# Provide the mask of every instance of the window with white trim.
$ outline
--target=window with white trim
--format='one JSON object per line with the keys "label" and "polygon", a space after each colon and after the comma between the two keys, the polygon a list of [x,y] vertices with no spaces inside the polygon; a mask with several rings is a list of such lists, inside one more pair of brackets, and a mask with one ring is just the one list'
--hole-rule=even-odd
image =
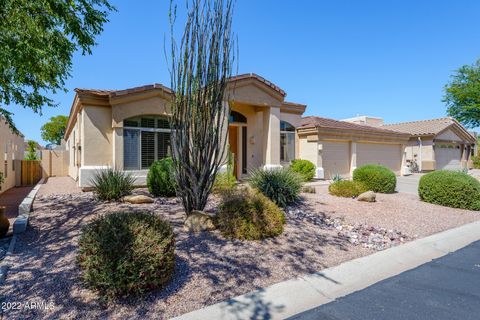
{"label": "window with white trim", "polygon": [[171,156],[170,137],[170,128],[168,119],[160,116],[145,116],[143,117],[137,117],[124,120],[124,130],[123,134],[124,142],[124,170],[139,170],[148,169],[154,161]]}
{"label": "window with white trim", "polygon": [[289,123],[285,121],[280,121],[280,158],[281,162],[291,162],[295,157],[295,127]]}

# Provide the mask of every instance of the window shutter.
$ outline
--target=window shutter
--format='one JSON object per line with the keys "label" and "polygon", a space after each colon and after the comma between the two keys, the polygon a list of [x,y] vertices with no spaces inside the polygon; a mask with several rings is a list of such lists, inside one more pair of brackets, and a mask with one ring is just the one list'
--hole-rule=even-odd
{"label": "window shutter", "polygon": [[155,160],[155,132],[142,131],[141,134],[141,165],[142,169],[148,169],[150,166]]}
{"label": "window shutter", "polygon": [[157,135],[157,140],[158,138],[157,145],[157,159],[162,159],[167,157],[170,156],[170,133],[162,132],[158,132]]}
{"label": "window shutter", "polygon": [[133,130],[124,129],[124,170],[134,170],[139,169],[139,131]]}

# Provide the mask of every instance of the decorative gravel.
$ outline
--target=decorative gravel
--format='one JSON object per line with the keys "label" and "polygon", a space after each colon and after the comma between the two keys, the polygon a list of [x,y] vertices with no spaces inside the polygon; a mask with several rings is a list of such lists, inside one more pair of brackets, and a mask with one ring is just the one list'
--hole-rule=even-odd
{"label": "decorative gravel", "polygon": [[[48,192],[37,197],[29,228],[18,240],[12,266],[5,284],[0,291],[6,302],[29,302],[44,303],[51,308],[10,310],[3,311],[6,318],[30,318],[47,319],[56,318],[83,319],[106,318],[121,319],[170,318],[222,300],[304,274],[314,272],[373,252],[410,239],[415,235],[421,236],[479,218],[480,214],[462,210],[447,209],[419,202],[401,194],[379,195],[377,203],[360,203],[354,200],[333,197],[325,193],[324,187],[317,187],[317,194],[305,194],[303,202],[286,210],[287,220],[284,233],[277,238],[261,241],[231,241],[223,239],[218,232],[195,234],[188,234],[183,231],[184,214],[178,199],[156,199],[155,203],[146,205],[134,205],[122,203],[98,203],[90,193],[77,193],[57,195]],[[75,264],[77,243],[81,227],[96,217],[117,210],[147,210],[155,212],[171,222],[176,234],[176,270],[173,280],[163,289],[139,298],[104,305],[95,293],[85,288],[80,279],[81,270]],[[271,308],[281,307],[263,304],[260,298],[259,302],[259,319]],[[212,200],[208,207],[208,211],[214,211],[216,201]]]}

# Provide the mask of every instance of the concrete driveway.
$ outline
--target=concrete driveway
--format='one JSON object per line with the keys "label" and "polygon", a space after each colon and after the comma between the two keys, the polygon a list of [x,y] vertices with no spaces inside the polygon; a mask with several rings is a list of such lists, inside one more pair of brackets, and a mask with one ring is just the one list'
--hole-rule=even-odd
{"label": "concrete driveway", "polygon": [[416,268],[380,282],[363,290],[348,295],[335,301],[305,312],[291,318],[299,320],[322,319],[385,319],[395,320],[406,319],[419,320],[430,319],[434,320],[467,319],[479,319],[480,311],[480,242],[476,242],[464,248]]}
{"label": "concrete driveway", "polygon": [[420,173],[415,173],[408,176],[401,176],[397,177],[397,191],[400,192],[414,194],[418,195],[418,188],[420,177],[424,174]]}

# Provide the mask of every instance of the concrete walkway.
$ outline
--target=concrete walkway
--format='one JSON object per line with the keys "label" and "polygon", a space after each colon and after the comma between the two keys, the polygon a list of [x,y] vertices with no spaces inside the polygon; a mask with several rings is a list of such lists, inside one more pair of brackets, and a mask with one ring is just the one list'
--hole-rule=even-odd
{"label": "concrete walkway", "polygon": [[0,196],[0,206],[4,206],[7,208],[7,212],[6,216],[10,219],[17,217],[18,213],[18,208],[23,200],[29,193],[33,188],[33,186],[29,187],[15,187],[5,191]]}
{"label": "concrete walkway", "polygon": [[425,174],[419,173],[415,173],[407,176],[401,176],[397,177],[397,189],[396,187],[397,192],[400,192],[414,194],[418,195],[418,187],[420,178]]}
{"label": "concrete walkway", "polygon": [[336,267],[325,269],[320,272],[289,280],[195,311],[182,315],[176,319],[272,319],[284,319],[325,304],[352,293],[366,288],[380,281],[387,279],[414,268],[462,248],[480,239],[480,220],[476,222],[443,232],[364,257],[346,262]]}
{"label": "concrete walkway", "polygon": [[379,319],[400,320],[404,319],[417,320],[430,319],[434,320],[467,319],[476,320],[480,318],[480,240],[464,248],[416,268],[373,285],[365,289],[346,296],[335,301],[300,314],[291,318],[297,320],[336,319]]}

